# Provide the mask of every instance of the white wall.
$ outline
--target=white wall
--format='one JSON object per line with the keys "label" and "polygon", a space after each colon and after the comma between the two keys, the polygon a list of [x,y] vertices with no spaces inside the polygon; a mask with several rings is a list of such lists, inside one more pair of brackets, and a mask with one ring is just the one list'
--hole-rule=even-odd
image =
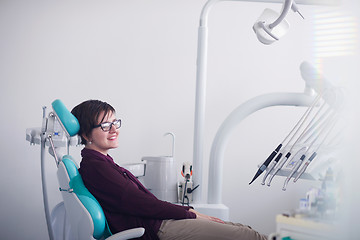
{"label": "white wall", "polygon": [[[25,140],[25,128],[41,126],[42,106],[49,106],[54,99],[59,98],[70,108],[88,98],[105,100],[112,104],[123,121],[120,138],[120,147],[111,153],[119,164],[139,161],[142,156],[170,154],[170,139],[162,137],[164,133],[170,131],[176,133],[176,157],[179,164],[192,159],[197,35],[197,29],[200,12],[205,1],[182,0],[78,1],[16,1],[2,0],[0,4],[0,109],[2,113],[0,128],[2,134],[0,180],[1,191],[0,218],[1,239],[47,239],[46,223],[43,211],[40,172],[40,146],[30,146]],[[225,2],[212,9],[209,20],[209,69],[208,74],[206,134],[204,167],[207,167],[211,143],[218,128],[227,115],[241,103],[260,94],[277,91],[302,91],[304,86],[298,70],[301,62],[318,60],[314,54],[314,24],[312,20],[321,7],[301,6],[305,21],[293,14],[288,18],[292,26],[289,33],[280,42],[270,46],[264,46],[257,42],[251,28],[255,20],[266,6],[280,11],[278,4],[242,3]],[[275,179],[273,186],[269,188],[260,186],[259,181],[250,186],[248,184],[256,170],[256,166],[265,158],[282,139],[301,113],[301,109],[275,108],[258,112],[239,125],[228,146],[225,158],[225,171],[223,201],[231,210],[231,220],[248,224],[266,234],[275,230],[275,214],[297,207],[298,201],[313,183],[305,181],[292,186],[285,192],[281,191],[282,179]],[[344,76],[350,80],[358,76],[358,48],[355,55],[322,59],[322,68],[327,76],[341,81]],[[51,208],[61,199],[57,189],[55,163],[49,156],[46,168]],[[346,14],[359,17],[351,8],[345,8]],[[81,147],[70,150],[75,155],[79,154]]]}

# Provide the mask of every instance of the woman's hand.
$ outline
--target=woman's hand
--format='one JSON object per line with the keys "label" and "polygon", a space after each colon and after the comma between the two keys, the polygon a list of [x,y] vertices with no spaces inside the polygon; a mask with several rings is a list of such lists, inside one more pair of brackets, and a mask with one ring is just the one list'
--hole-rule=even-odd
{"label": "woman's hand", "polygon": [[208,216],[204,214],[198,212],[193,209],[189,209],[189,211],[194,213],[196,214],[196,218],[199,219],[208,220],[220,223],[224,223],[225,222],[220,219],[215,217]]}

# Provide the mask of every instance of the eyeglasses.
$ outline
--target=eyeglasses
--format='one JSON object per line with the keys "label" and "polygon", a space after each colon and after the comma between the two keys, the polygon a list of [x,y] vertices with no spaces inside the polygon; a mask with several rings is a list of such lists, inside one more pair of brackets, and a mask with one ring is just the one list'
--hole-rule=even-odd
{"label": "eyeglasses", "polygon": [[118,119],[112,122],[106,122],[93,126],[93,128],[101,127],[102,130],[106,132],[110,131],[110,130],[114,124],[114,126],[117,130],[118,129],[121,127],[121,119]]}

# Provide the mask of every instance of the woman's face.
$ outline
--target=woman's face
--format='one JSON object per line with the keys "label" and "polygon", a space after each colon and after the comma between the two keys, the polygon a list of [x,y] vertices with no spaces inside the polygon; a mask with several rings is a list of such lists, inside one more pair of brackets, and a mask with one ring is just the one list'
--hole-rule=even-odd
{"label": "woman's face", "polygon": [[[86,146],[87,148],[95,150],[107,156],[109,148],[110,149],[117,148],[118,146],[118,139],[119,129],[118,129],[113,125],[112,125],[110,130],[106,132],[107,131],[103,131],[101,127],[97,127],[93,129],[89,138],[87,141],[88,142]],[[104,114],[99,115],[98,123],[100,124],[106,122],[112,123],[116,120],[116,116],[113,112],[109,112],[102,121],[103,115]]]}

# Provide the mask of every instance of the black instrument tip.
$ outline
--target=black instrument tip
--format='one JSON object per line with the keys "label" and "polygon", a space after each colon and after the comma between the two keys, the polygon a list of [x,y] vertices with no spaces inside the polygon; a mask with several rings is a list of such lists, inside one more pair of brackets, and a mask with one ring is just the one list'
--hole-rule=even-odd
{"label": "black instrument tip", "polygon": [[249,185],[253,182],[260,176],[263,171],[262,171],[259,169],[255,175],[252,180],[249,184]]}

